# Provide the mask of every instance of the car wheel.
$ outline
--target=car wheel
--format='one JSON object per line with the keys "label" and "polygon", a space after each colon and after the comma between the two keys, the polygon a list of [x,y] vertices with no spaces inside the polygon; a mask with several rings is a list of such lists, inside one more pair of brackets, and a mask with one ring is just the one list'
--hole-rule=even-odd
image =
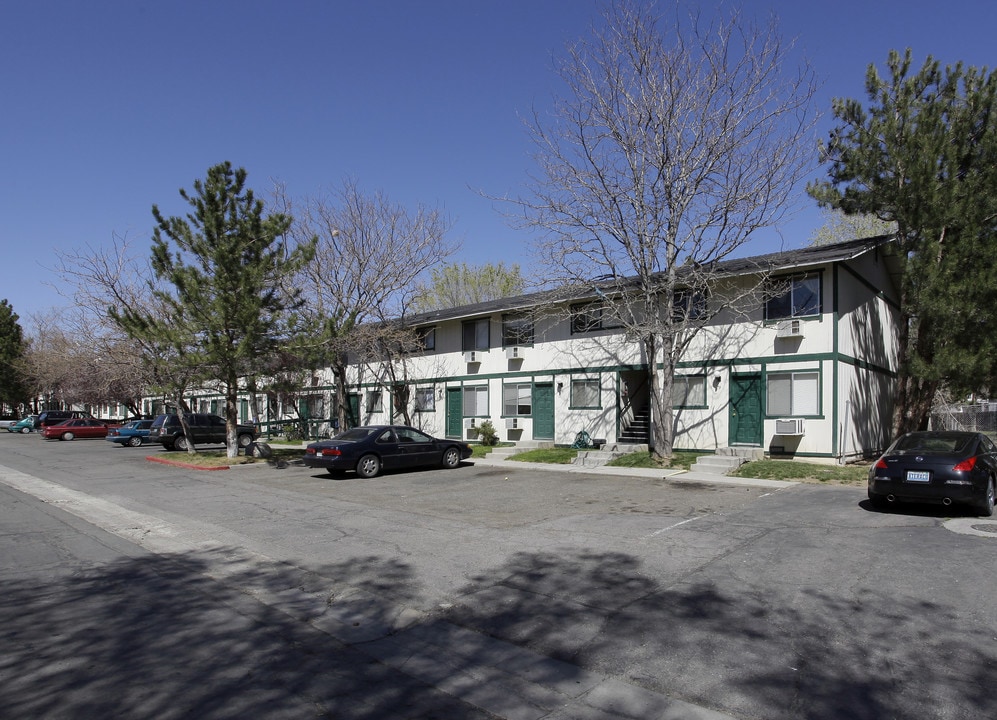
{"label": "car wheel", "polygon": [[32,432],[32,429],[28,427],[24,427],[19,431],[23,434],[28,434]]}
{"label": "car wheel", "polygon": [[237,441],[238,447],[245,449],[253,443],[253,439],[252,435],[246,434],[242,434],[238,436]]}
{"label": "car wheel", "polygon": [[183,451],[187,451],[189,447],[189,442],[185,436],[182,435],[175,438],[173,445],[176,450]]}
{"label": "car wheel", "polygon": [[444,451],[442,461],[443,467],[450,469],[456,468],[461,463],[460,453],[456,447],[449,447]]}
{"label": "car wheel", "polygon": [[381,468],[381,464],[379,459],[376,455],[368,454],[360,458],[357,464],[356,469],[357,474],[365,478],[371,478],[376,477],[379,473]]}
{"label": "car wheel", "polygon": [[987,488],[985,496],[978,509],[978,514],[983,517],[989,517],[993,515],[995,507],[995,483],[992,477],[988,482]]}
{"label": "car wheel", "polygon": [[71,432],[66,432],[61,435],[60,439],[65,441],[69,441],[74,439],[74,434]]}
{"label": "car wheel", "polygon": [[127,442],[128,446],[133,447],[139,447],[142,443],[141,437],[137,436],[132,436]]}

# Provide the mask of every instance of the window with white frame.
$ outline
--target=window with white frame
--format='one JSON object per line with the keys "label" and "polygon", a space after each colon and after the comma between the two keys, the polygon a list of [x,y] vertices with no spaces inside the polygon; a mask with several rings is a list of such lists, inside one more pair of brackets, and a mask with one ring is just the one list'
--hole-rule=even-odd
{"label": "window with white frame", "polygon": [[478,386],[469,386],[463,388],[463,417],[486,417],[489,415],[488,408],[488,389],[487,385],[482,385]]}
{"label": "window with white frame", "polygon": [[482,318],[482,319],[466,321],[462,323],[462,351],[488,350],[490,345],[490,318]]}
{"label": "window with white frame", "polygon": [[596,408],[601,407],[600,396],[601,387],[599,378],[572,378],[570,386],[570,406],[573,408]]}
{"label": "window with white frame", "polygon": [[674,322],[683,322],[699,320],[705,316],[707,308],[707,299],[704,291],[697,289],[684,288],[675,291],[673,297],[672,314]]}
{"label": "window with white frame", "polygon": [[767,374],[767,415],[772,416],[813,416],[819,414],[819,371],[798,371],[796,372],[776,372]]}
{"label": "window with white frame", "polygon": [[414,408],[416,412],[435,412],[435,395],[433,387],[417,387],[415,391]]}
{"label": "window with white frame", "polygon": [[821,277],[819,273],[773,279],[779,292],[767,300],[765,308],[766,320],[772,320],[820,315],[821,311]]}
{"label": "window with white frame", "polygon": [[701,375],[694,376],[674,376],[672,387],[672,407],[706,407],[706,377]]}
{"label": "window with white frame", "polygon": [[367,392],[366,395],[365,407],[368,414],[383,412],[383,394],[381,390],[373,390]]}
{"label": "window with white frame", "polygon": [[503,415],[508,416],[528,416],[532,414],[532,383],[517,383],[503,385]]}

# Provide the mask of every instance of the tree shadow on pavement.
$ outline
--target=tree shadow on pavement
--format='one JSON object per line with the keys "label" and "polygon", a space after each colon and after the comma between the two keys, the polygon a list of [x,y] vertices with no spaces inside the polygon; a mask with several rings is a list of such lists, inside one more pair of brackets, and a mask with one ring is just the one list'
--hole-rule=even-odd
{"label": "tree shadow on pavement", "polygon": [[997,716],[997,696],[992,692],[997,675],[997,648],[982,618],[965,617],[953,608],[902,597],[888,597],[871,588],[848,600],[814,588],[766,589],[735,580],[679,582],[664,588],[643,573],[639,560],[623,553],[566,552],[515,555],[507,564],[473,580],[459,604],[446,615],[450,621],[658,692],[741,717],[759,717],[767,720],[921,718],[965,719]]}
{"label": "tree shadow on pavement", "polygon": [[[0,716],[7,718],[289,718],[328,717],[357,719],[432,718],[484,719],[488,715],[391,669],[293,617],[322,611],[314,605],[336,600],[309,596],[309,578],[290,566],[237,563],[222,569],[223,583],[207,575],[220,572],[216,563],[192,553],[132,558],[80,572],[51,584],[24,578],[5,581],[0,600]],[[407,580],[407,568],[395,563],[360,558],[353,564],[326,567],[324,576],[368,586],[373,592]],[[281,609],[254,600],[256,593],[287,601]],[[370,616],[389,611],[364,594]]]}

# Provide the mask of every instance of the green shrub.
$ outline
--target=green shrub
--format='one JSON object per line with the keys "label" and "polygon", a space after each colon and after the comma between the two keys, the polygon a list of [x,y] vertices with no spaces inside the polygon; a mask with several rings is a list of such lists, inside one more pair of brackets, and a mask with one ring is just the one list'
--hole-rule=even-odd
{"label": "green shrub", "polygon": [[486,420],[477,426],[477,435],[482,445],[493,446],[498,444],[498,436],[493,424],[488,420]]}

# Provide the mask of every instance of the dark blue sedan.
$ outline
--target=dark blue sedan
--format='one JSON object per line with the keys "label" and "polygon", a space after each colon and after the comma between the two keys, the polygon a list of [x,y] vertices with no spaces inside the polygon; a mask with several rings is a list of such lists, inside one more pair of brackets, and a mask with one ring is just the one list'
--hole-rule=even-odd
{"label": "dark blue sedan", "polygon": [[997,481],[997,445],[983,433],[958,431],[926,431],[909,433],[898,438],[870,469],[868,479],[868,498],[876,508],[899,501],[970,505],[982,516],[992,516],[995,505],[995,485]]}
{"label": "dark blue sedan", "polygon": [[134,420],[129,422],[118,428],[109,429],[106,440],[112,442],[117,443],[123,446],[136,447],[140,446],[148,441],[149,432],[153,421],[150,419],[146,420]]}
{"label": "dark blue sedan", "polygon": [[451,439],[438,439],[411,427],[395,425],[379,425],[352,428],[331,439],[308,444],[303,461],[306,466],[314,468],[324,468],[331,474],[353,470],[363,478],[374,478],[384,470],[404,469],[421,466],[440,466],[453,469],[473,454],[470,445],[463,441]]}

